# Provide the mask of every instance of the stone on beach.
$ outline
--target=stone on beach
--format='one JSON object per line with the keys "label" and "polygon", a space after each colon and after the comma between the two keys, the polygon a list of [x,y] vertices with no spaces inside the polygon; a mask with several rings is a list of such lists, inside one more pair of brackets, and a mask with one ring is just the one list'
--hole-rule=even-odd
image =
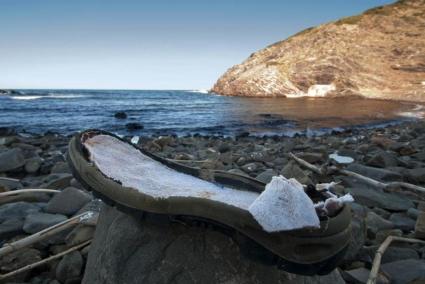
{"label": "stone on beach", "polygon": [[55,194],[53,198],[47,203],[45,210],[47,213],[51,213],[67,215],[69,216],[75,214],[79,210],[86,204],[92,200],[91,196],[83,191],[72,187],[68,187],[59,193]]}
{"label": "stone on beach", "polygon": [[383,272],[390,276],[391,283],[396,284],[400,284],[409,283],[412,281],[419,279],[425,279],[425,260],[409,259],[387,263],[380,266]]}
{"label": "stone on beach", "polygon": [[349,170],[365,176],[368,177],[375,179],[379,181],[398,181],[402,180],[402,175],[399,173],[395,172],[385,169],[378,168],[366,166],[358,164],[352,164],[347,167],[347,170]]}
{"label": "stone on beach", "polygon": [[83,267],[83,259],[79,251],[75,251],[66,255],[61,259],[56,268],[56,278],[63,283],[69,283],[69,281],[74,281],[75,284],[81,281],[80,275]]}
{"label": "stone on beach", "polygon": [[408,180],[413,183],[418,184],[425,184],[425,167],[420,168],[410,169],[406,171],[406,175]]}
{"label": "stone on beach", "polygon": [[0,152],[0,172],[5,172],[17,169],[25,165],[25,158],[21,150],[17,148],[13,148],[4,152]]}
{"label": "stone on beach", "polygon": [[11,203],[5,204],[0,206],[0,222],[3,222],[10,219],[15,218],[24,218],[29,214],[39,212],[42,208],[37,204],[25,202],[14,202],[16,203]]}
{"label": "stone on beach", "polygon": [[24,232],[23,231],[24,218],[14,217],[6,220],[1,223],[0,224],[0,242],[9,238],[11,238]]}
{"label": "stone on beach", "polygon": [[287,178],[294,178],[303,184],[312,184],[312,182],[310,178],[295,162],[291,161],[285,166],[281,172],[282,175]]}
{"label": "stone on beach", "polygon": [[56,174],[51,174],[46,177],[45,182],[41,187],[52,189],[62,189],[67,187],[70,185],[70,181],[74,178],[71,174],[65,173],[54,173]]}
{"label": "stone on beach", "polygon": [[12,190],[19,189],[23,187],[22,183],[18,180],[12,179],[4,179],[0,177],[0,192],[3,192]]}
{"label": "stone on beach", "polygon": [[390,221],[394,224],[394,228],[400,229],[400,230],[408,232],[413,231],[415,227],[415,220],[411,219],[410,217],[403,213],[395,213],[390,216],[389,221]]}
{"label": "stone on beach", "polygon": [[267,169],[256,176],[256,180],[257,179],[267,184],[268,183],[273,179],[271,178],[278,175],[278,174],[275,170],[271,169]]}
{"label": "stone on beach", "polygon": [[240,249],[231,238],[219,232],[213,230],[190,227],[158,219],[150,218],[141,219],[138,217],[123,213],[112,207],[104,205],[102,209],[92,245],[89,254],[85,274],[82,283],[178,283],[283,283],[304,284],[327,283],[340,284],[344,283],[337,270],[325,276],[318,276],[310,277],[290,274],[278,269],[274,266],[268,266],[259,264],[242,255]]}
{"label": "stone on beach", "polygon": [[375,235],[377,231],[386,229],[390,229],[394,228],[394,224],[392,222],[385,219],[373,212],[368,212],[366,219],[368,230],[372,231]]}
{"label": "stone on beach", "polygon": [[406,211],[410,208],[414,206],[413,202],[409,199],[401,195],[387,193],[381,190],[365,186],[363,184],[359,183],[357,187],[347,189],[349,193],[351,193],[354,198],[358,203],[371,207],[378,207],[389,210],[394,211]]}
{"label": "stone on beach", "polygon": [[366,164],[370,166],[382,168],[394,167],[398,165],[398,161],[397,157],[393,154],[386,151],[380,151],[380,152],[376,154],[369,159]]}
{"label": "stone on beach", "polygon": [[422,239],[425,239],[425,212],[420,212],[420,213],[417,219],[415,226],[415,237]]}
{"label": "stone on beach", "polygon": [[26,216],[23,227],[23,229],[26,233],[33,234],[56,224],[64,221],[67,220],[67,217],[63,215],[58,214],[54,214],[44,213],[39,212],[37,213],[33,213]]}
{"label": "stone on beach", "polygon": [[40,157],[32,157],[34,158],[27,159],[25,163],[25,171],[30,174],[36,173],[40,168],[43,161]]}

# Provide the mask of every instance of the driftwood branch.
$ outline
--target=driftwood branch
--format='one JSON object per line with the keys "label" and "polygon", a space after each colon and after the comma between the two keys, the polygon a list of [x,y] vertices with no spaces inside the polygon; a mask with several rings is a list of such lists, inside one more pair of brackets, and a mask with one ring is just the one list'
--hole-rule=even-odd
{"label": "driftwood branch", "polygon": [[0,193],[0,198],[17,195],[27,193],[56,193],[60,192],[59,190],[49,189],[18,189],[20,190],[16,190],[4,192]]}
{"label": "driftwood branch", "polygon": [[0,281],[10,277],[14,276],[23,272],[28,271],[34,268],[42,265],[51,261],[59,258],[67,254],[82,248],[88,245],[93,240],[89,240],[82,243],[72,247],[67,250],[34,263],[28,265],[18,269],[10,272],[6,274],[0,275]]}
{"label": "driftwood branch", "polygon": [[393,241],[401,242],[414,243],[425,244],[425,241],[420,240],[411,238],[407,238],[394,236],[388,236],[382,244],[381,244],[376,253],[375,256],[370,274],[368,279],[367,284],[375,284],[377,279],[380,266],[382,257],[387,248],[388,248]]}
{"label": "driftwood branch", "polygon": [[20,180],[18,179],[4,177],[0,177],[0,180],[3,180],[16,182],[20,182]]}
{"label": "driftwood branch", "polygon": [[67,220],[52,226],[41,231],[19,240],[12,243],[6,243],[0,250],[0,258],[10,253],[18,250],[22,248],[27,247],[35,243],[46,239],[55,234],[65,230],[73,226],[78,224],[85,223],[85,224],[90,223],[91,219],[97,219],[98,212],[87,211],[89,212],[82,213]]}
{"label": "driftwood branch", "polygon": [[312,171],[317,174],[322,175],[324,174],[324,170],[323,169],[316,166],[298,157],[291,152],[289,153],[289,157],[293,159],[298,163],[308,169]]}
{"label": "driftwood branch", "polygon": [[37,199],[38,194],[41,193],[57,193],[61,191],[49,189],[20,189],[18,190],[14,190],[0,193],[0,205],[12,202],[23,201],[36,201],[40,198],[38,197]]}
{"label": "driftwood branch", "polygon": [[[425,193],[425,188],[420,186],[404,182],[392,182],[384,183],[362,175],[348,170],[342,169],[335,167],[330,167],[329,169],[337,173],[356,178],[357,179],[372,186],[383,189],[388,190],[399,187],[415,191],[422,193]],[[325,173],[323,169],[311,164],[308,162],[298,157],[292,153],[289,153],[289,157],[293,159],[298,163],[308,169],[316,173],[321,175]]]}

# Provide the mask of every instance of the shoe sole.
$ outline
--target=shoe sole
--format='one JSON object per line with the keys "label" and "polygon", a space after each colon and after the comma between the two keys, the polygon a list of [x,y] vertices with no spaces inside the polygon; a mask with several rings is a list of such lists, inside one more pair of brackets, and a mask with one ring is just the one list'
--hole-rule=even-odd
{"label": "shoe sole", "polygon": [[[133,216],[151,220],[160,220],[172,223],[178,222],[197,227],[204,227],[221,232],[230,237],[239,245],[242,254],[251,259],[269,265],[274,265],[285,271],[304,275],[327,274],[333,270],[344,256],[350,239],[351,226],[350,221],[351,216],[349,206],[345,206],[337,216],[321,223],[321,230],[299,230],[291,232],[277,233],[267,233],[260,229],[248,226],[240,227],[240,220],[234,224],[230,224],[226,214],[210,218],[189,212],[185,214],[175,214],[148,211],[134,205],[134,197],[123,198],[122,195],[111,194],[112,191],[104,190],[112,185],[119,191],[120,184],[104,175],[93,180],[86,170],[90,167],[94,168],[86,158],[88,154],[80,141],[83,134],[89,133],[110,135],[133,146],[144,154],[175,170],[189,174],[229,185],[247,187],[259,193],[265,184],[249,177],[218,171],[211,171],[205,172],[200,169],[188,167],[168,161],[153,154],[140,149],[129,142],[107,132],[96,130],[88,130],[82,134],[78,134],[71,140],[68,152],[68,161],[75,178],[96,196],[103,200],[107,204]],[[277,252],[273,250],[273,245],[286,244],[292,244]],[[184,208],[191,208],[193,204],[183,201]],[[299,259],[290,259],[285,253],[294,256]],[[227,224],[219,221],[224,216]],[[84,177],[79,173],[86,173]],[[102,187],[104,191],[97,189]]]}

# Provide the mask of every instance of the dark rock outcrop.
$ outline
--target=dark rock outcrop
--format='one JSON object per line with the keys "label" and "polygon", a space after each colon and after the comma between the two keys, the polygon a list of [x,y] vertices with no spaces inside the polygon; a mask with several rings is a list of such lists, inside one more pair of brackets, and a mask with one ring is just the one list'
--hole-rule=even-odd
{"label": "dark rock outcrop", "polygon": [[339,273],[335,271],[326,276],[308,277],[290,274],[279,270],[273,266],[266,266],[248,259],[240,253],[239,248],[232,239],[223,234],[207,228],[194,228],[185,226],[181,224],[147,218],[142,219],[129,214],[122,213],[114,208],[105,205],[102,209],[89,255],[85,273],[83,283],[306,283],[344,283]]}
{"label": "dark rock outcrop", "polygon": [[335,96],[357,95],[365,97],[417,101],[425,101],[425,0],[402,0],[390,5],[373,8],[360,15],[345,18],[302,31],[287,39],[271,45],[253,54],[244,62],[229,69],[212,88],[213,92],[224,95],[239,96]]}

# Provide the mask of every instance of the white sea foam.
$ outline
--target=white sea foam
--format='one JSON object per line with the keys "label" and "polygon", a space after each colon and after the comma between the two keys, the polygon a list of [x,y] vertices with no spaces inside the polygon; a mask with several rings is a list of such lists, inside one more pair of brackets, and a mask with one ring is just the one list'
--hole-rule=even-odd
{"label": "white sea foam", "polygon": [[85,97],[82,95],[73,94],[65,95],[66,94],[60,95],[61,94],[56,95],[53,94],[51,95],[46,96],[46,98],[60,98],[65,99],[72,98],[76,98]]}
{"label": "white sea foam", "polygon": [[42,96],[10,96],[11,99],[20,100],[34,100],[39,99],[44,97]]}
{"label": "white sea foam", "polygon": [[197,93],[208,94],[209,92],[209,90],[207,89],[200,89],[196,90],[193,90],[187,91],[193,93]]}
{"label": "white sea foam", "polygon": [[28,95],[14,96],[10,96],[11,99],[18,100],[34,100],[46,98],[47,99],[67,99],[78,98],[83,97],[83,95],[71,94],[50,94],[46,95]]}

